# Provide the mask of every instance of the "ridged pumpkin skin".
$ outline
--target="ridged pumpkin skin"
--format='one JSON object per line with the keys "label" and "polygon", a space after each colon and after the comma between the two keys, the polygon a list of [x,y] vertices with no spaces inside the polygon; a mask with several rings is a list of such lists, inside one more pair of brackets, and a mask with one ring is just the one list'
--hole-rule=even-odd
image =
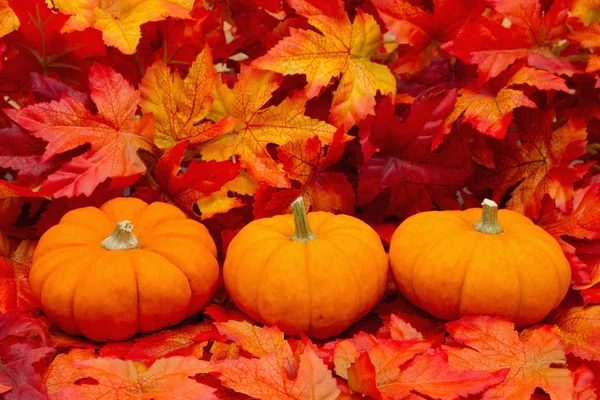
{"label": "ridged pumpkin skin", "polygon": [[[159,202],[149,204],[134,198],[117,198],[106,202],[101,208],[87,207],[70,211],[42,236],[35,251],[29,279],[34,293],[40,298],[42,307],[49,319],[69,334],[81,335],[98,342],[125,340],[138,333],[155,331],[178,323],[185,318],[201,311],[214,294],[219,274],[215,244],[204,225],[186,217],[184,213],[174,206]],[[138,248],[125,250],[108,250],[100,246],[103,240],[112,235],[117,222],[129,220],[139,241]]]}
{"label": "ridged pumpkin skin", "polygon": [[482,208],[462,211],[437,211],[425,212],[411,216],[398,227],[392,238],[390,248],[390,261],[393,278],[401,293],[412,303],[435,316],[445,320],[453,320],[466,315],[483,314],[507,317],[518,327],[524,327],[540,321],[562,301],[570,285],[571,269],[559,245],[552,236],[521,214],[508,210],[497,210],[497,219],[504,232],[497,234],[482,233],[474,230],[474,224],[482,215]]}
{"label": "ridged pumpkin skin", "polygon": [[308,223],[316,237],[306,242],[291,240],[296,228],[293,215],[278,216],[253,221],[242,229],[229,245],[223,271],[225,288],[237,306],[255,320],[268,325],[276,325],[291,336],[302,332],[315,339],[324,339],[341,333],[369,312],[381,299],[385,290],[388,273],[388,259],[377,233],[365,223],[353,217],[322,212],[308,213]]}

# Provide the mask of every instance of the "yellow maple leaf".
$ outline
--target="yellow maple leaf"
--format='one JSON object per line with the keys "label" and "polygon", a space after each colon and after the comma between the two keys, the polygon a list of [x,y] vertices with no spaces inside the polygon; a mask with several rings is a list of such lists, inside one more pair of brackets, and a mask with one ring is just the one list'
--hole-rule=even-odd
{"label": "yellow maple leaf", "polygon": [[72,14],[72,16],[63,27],[62,32],[85,29],[89,27],[93,27],[101,31],[104,43],[108,46],[114,46],[125,54],[134,54],[142,34],[139,26],[145,23],[163,20],[168,17],[183,18],[189,18],[189,1],[185,0],[53,0],[56,8],[66,14]]}
{"label": "yellow maple leaf", "polygon": [[599,20],[600,20],[600,0],[576,0],[572,7],[571,14],[576,17],[577,17],[587,26]]}
{"label": "yellow maple leaf", "polygon": [[280,163],[273,159],[267,149],[268,144],[282,145],[293,140],[307,140],[317,135],[323,144],[330,144],[336,128],[331,125],[304,115],[307,99],[298,97],[287,98],[278,105],[262,108],[270,99],[273,91],[278,88],[280,81],[273,73],[242,66],[238,81],[232,90],[217,80],[212,95],[214,99],[213,108],[209,117],[215,121],[230,115],[240,121],[235,133],[218,138],[215,142],[207,144],[202,150],[203,159],[225,159],[236,155],[240,157],[241,166],[245,167],[256,182],[264,181],[275,187],[289,187],[290,183]]}
{"label": "yellow maple leaf", "polygon": [[20,22],[18,18],[14,12],[9,5],[7,0],[0,0],[0,38],[6,35],[19,28]]}
{"label": "yellow maple leaf", "polygon": [[238,121],[231,117],[226,117],[216,124],[211,121],[200,123],[208,114],[213,100],[210,96],[213,86],[215,75],[211,54],[206,46],[192,65],[186,78],[182,79],[178,72],[171,73],[169,67],[161,60],[154,63],[146,72],[139,86],[141,97],[140,105],[145,113],[153,113],[157,130],[155,142],[159,148],[171,148],[176,144],[187,140],[191,144],[205,142],[233,129]]}
{"label": "yellow maple leaf", "polygon": [[212,218],[216,214],[224,213],[234,208],[240,207],[245,204],[236,196],[229,196],[228,193],[231,192],[239,194],[252,196],[256,191],[257,185],[247,173],[242,171],[237,177],[227,183],[218,191],[198,200],[196,204],[201,213],[201,220]]}
{"label": "yellow maple leaf", "polygon": [[375,97],[378,90],[384,94],[394,93],[396,89],[395,79],[388,67],[371,61],[370,57],[382,46],[383,36],[375,19],[370,14],[365,14],[359,9],[354,21],[350,22],[339,1],[327,6],[336,9],[333,16],[324,14],[303,0],[290,0],[289,2],[299,14],[307,17],[310,24],[321,32],[290,28],[291,36],[283,39],[263,56],[255,60],[252,65],[259,68],[278,72],[285,75],[296,74],[305,74],[307,79],[306,96],[310,98],[315,97],[323,87],[336,77],[342,75],[333,99],[330,120],[334,125],[350,127],[360,121],[368,114],[374,115]]}

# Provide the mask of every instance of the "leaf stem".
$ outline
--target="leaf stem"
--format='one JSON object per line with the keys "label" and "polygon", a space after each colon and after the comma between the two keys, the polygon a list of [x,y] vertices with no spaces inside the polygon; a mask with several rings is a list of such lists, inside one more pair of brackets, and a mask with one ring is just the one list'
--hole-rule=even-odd
{"label": "leaf stem", "polygon": [[291,239],[291,240],[298,241],[305,243],[316,238],[316,236],[310,228],[304,203],[303,198],[299,197],[292,203],[291,207],[293,212],[295,225],[295,232]]}

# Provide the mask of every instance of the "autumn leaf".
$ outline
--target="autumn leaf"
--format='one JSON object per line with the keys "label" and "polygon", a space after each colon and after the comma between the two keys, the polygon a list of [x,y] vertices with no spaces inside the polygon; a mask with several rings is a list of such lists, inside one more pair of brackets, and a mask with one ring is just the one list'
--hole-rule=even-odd
{"label": "autumn leaf", "polygon": [[479,82],[483,83],[497,76],[504,71],[517,60],[525,59],[529,66],[548,71],[553,73],[571,75],[576,71],[568,60],[557,56],[552,53],[553,48],[565,36],[569,5],[569,1],[561,0],[554,1],[548,10],[543,13],[541,4],[536,0],[492,0],[491,4],[495,10],[509,21],[506,28],[501,18],[493,18],[482,17],[473,19],[462,28],[454,39],[442,46],[445,50],[458,57],[466,63],[477,65],[479,74]]}
{"label": "autumn leaf", "polygon": [[29,134],[17,125],[14,125],[0,130],[0,167],[10,169],[17,172],[16,177],[21,181],[43,177],[53,170],[60,166],[60,161],[55,158],[42,162],[41,160],[46,146],[45,142]]}
{"label": "autumn leaf", "polygon": [[237,122],[233,117],[226,117],[217,124],[210,121],[202,122],[209,113],[212,103],[211,93],[215,75],[210,49],[206,46],[191,66],[187,76],[183,80],[178,71],[172,72],[164,61],[156,61],[146,72],[139,86],[141,97],[140,106],[145,113],[153,113],[157,131],[154,142],[161,148],[170,148],[183,141],[187,141],[191,144],[201,143],[209,140],[233,129]]}
{"label": "autumn leaf", "polygon": [[557,317],[551,320],[557,325],[555,331],[560,337],[568,352],[586,360],[591,360],[600,361],[600,306],[589,306],[587,307],[574,307],[560,312]]}
{"label": "autumn leaf", "polygon": [[423,340],[410,340],[402,341],[387,339],[379,339],[374,336],[362,332],[349,339],[342,340],[335,343],[334,352],[334,362],[336,375],[349,380],[349,370],[352,365],[363,353],[367,352],[375,356],[383,356],[388,357],[388,361],[393,363],[399,366],[412,359],[415,355],[425,353],[431,346],[431,342]]}
{"label": "autumn leaf", "polygon": [[43,372],[44,364],[55,352],[51,345],[47,332],[36,319],[29,315],[14,313],[0,314],[0,384],[8,386],[12,389],[3,395],[5,400],[36,399],[45,399],[46,397],[41,378]]}
{"label": "autumn leaf", "polygon": [[492,373],[478,370],[466,371],[453,370],[448,363],[447,357],[442,351],[428,352],[416,356],[404,366],[395,359],[393,351],[388,351],[376,347],[367,353],[362,353],[354,364],[349,368],[349,387],[353,390],[376,398],[389,399],[403,398],[415,392],[435,399],[450,400],[478,393],[501,382],[506,377],[507,369]]}
{"label": "autumn leaf", "polygon": [[236,155],[240,156],[240,163],[250,174],[255,181],[264,181],[276,187],[289,187],[290,183],[281,165],[274,160],[267,150],[267,145],[272,144],[283,145],[291,141],[306,140],[317,135],[323,144],[330,144],[336,128],[324,122],[305,116],[306,99],[296,97],[284,99],[279,105],[265,107],[271,98],[272,93],[277,89],[281,80],[272,73],[242,66],[238,82],[232,90],[218,81],[212,95],[215,98],[211,118],[219,120],[225,116],[232,116],[241,121],[234,134],[221,137],[217,142],[210,144],[201,151],[205,159],[215,159],[209,153],[218,153],[221,160]]}
{"label": "autumn leaf", "polygon": [[[99,393],[109,393],[116,398],[144,398],[179,399],[218,400],[214,393],[214,389],[197,382],[192,378],[197,374],[210,372],[211,368],[206,361],[199,360],[193,357],[184,357],[176,356],[160,359],[153,363],[151,367],[147,368],[142,364],[111,358],[94,358],[71,363],[70,367],[64,366],[62,372],[72,377],[78,377],[75,381],[69,379],[55,394],[51,399],[97,399]],[[98,383],[91,384],[87,381],[77,384],[82,378],[93,379]],[[77,374],[68,368],[76,370]]]}
{"label": "autumn leaf", "polygon": [[182,18],[189,18],[189,10],[180,1],[172,0],[123,0],[119,1],[81,0],[74,2],[67,0],[53,0],[54,5],[57,9],[66,14],[73,14],[66,24],[62,31],[67,32],[93,27],[101,31],[104,42],[107,46],[113,46],[125,54],[134,54],[141,37],[140,25],[149,22],[161,21],[167,17]]}
{"label": "autumn leaf", "polygon": [[15,30],[19,30],[20,23],[19,19],[10,6],[9,0],[0,0],[0,38],[10,33]]}
{"label": "autumn leaf", "polygon": [[[537,108],[536,104],[525,95],[522,91],[510,88],[511,84],[532,84],[532,82],[542,82],[546,85],[550,85],[552,81],[538,79],[534,81],[535,72],[531,70],[520,71],[515,77],[515,81],[509,81],[506,86],[498,90],[490,85],[479,87],[475,85],[465,87],[458,92],[458,97],[454,110],[446,119],[446,131],[450,130],[448,126],[462,116],[462,121],[468,122],[481,132],[494,138],[503,138],[513,118],[513,111],[520,107]],[[560,87],[565,86],[563,81]]]}
{"label": "autumn leaf", "polygon": [[135,115],[140,95],[124,78],[109,67],[93,64],[90,74],[91,97],[98,110],[98,114],[93,114],[78,100],[67,95],[56,101],[35,104],[18,110],[9,110],[5,111],[13,120],[36,136],[48,142],[45,152],[41,160],[43,162],[57,155],[86,144],[90,146],[90,151],[74,158],[55,173],[48,177],[45,187],[57,197],[64,196],[70,197],[82,194],[89,196],[97,186],[108,178],[118,178],[135,176],[145,172],[146,167],[137,154],[137,150],[153,151],[153,146],[150,141],[154,130],[151,117],[146,116],[142,119],[136,119]]}
{"label": "autumn leaf", "polygon": [[263,56],[253,60],[252,65],[259,68],[279,72],[285,75],[296,74],[305,74],[308,82],[305,92],[308,99],[317,96],[322,88],[330,83],[331,79],[342,76],[333,98],[330,120],[335,126],[344,125],[348,128],[357,123],[367,115],[374,114],[375,96],[378,90],[385,95],[395,92],[396,85],[394,77],[386,66],[372,62],[369,58],[383,45],[383,38],[375,19],[359,9],[353,22],[351,23],[340,0],[331,1],[328,15],[305,0],[290,0],[290,4],[299,14],[308,18],[308,22],[321,33],[309,30],[290,28],[290,36],[283,39]]}
{"label": "autumn leaf", "polygon": [[[377,106],[377,113],[369,130],[369,141],[380,151],[361,166],[358,185],[358,205],[364,205],[383,195],[390,196],[383,215],[396,215],[406,217],[417,212],[430,210],[434,203],[446,208],[459,208],[455,192],[464,186],[471,174],[471,155],[466,148],[471,134],[468,130],[452,133],[445,138],[445,142],[433,152],[433,142],[442,130],[444,118],[452,111],[453,102],[447,99],[456,93],[446,93],[413,103],[411,113],[405,122],[401,124],[394,114],[394,109],[388,97]],[[435,117],[430,118],[433,112]]]}
{"label": "autumn leaf", "polygon": [[37,72],[47,76],[59,77],[64,82],[79,87],[85,86],[90,69],[90,64],[87,59],[105,56],[106,52],[99,33],[90,29],[79,32],[73,32],[66,34],[59,34],[68,17],[62,14],[51,11],[43,0],[31,0],[25,1],[9,0],[9,3],[21,22],[19,29],[3,39],[9,50],[3,57],[4,65],[0,79],[0,91],[21,105],[26,104],[29,100],[32,83],[30,79],[31,72]]}
{"label": "autumn leaf", "polygon": [[172,329],[167,329],[151,334],[139,336],[130,341],[108,343],[100,349],[100,356],[118,358],[124,360],[130,360],[143,363],[149,366],[159,359],[175,356],[194,356],[197,358],[202,358],[203,351],[207,343],[205,340],[196,340],[198,336],[211,334],[209,332],[217,333],[212,323],[206,322],[193,325],[185,325]]}
{"label": "autumn leaf", "polygon": [[600,18],[600,3],[596,0],[575,0],[571,9],[571,14],[576,17],[577,17],[587,26],[599,20]]}
{"label": "autumn leaf", "polygon": [[80,361],[96,358],[96,356],[93,349],[71,349],[68,353],[58,354],[49,366],[43,377],[43,381],[47,394],[50,399],[57,399],[56,395],[62,388],[80,380],[86,378],[86,372],[80,369],[73,368],[73,364]]}
{"label": "autumn leaf", "polygon": [[433,10],[426,10],[423,5],[413,5],[410,1],[378,0],[371,1],[375,6],[381,19],[385,22],[386,26],[395,36],[397,44],[412,46],[409,50],[400,55],[398,59],[391,67],[398,74],[418,72],[429,65],[432,58],[438,54],[438,47],[453,39],[461,27],[472,19],[481,15],[485,7],[485,2],[469,0],[433,0]]}
{"label": "autumn leaf", "polygon": [[[204,162],[192,161],[182,173],[181,164],[188,142],[181,142],[164,154],[159,160],[154,173],[156,181],[167,199],[191,215],[195,214],[194,208],[197,202],[220,190],[223,186],[237,177],[240,170],[240,164],[229,161],[208,161]],[[229,208],[219,209],[219,212],[226,212]],[[238,204],[226,204],[232,208]]]}
{"label": "autumn leaf", "polygon": [[20,256],[25,248],[30,245],[29,241],[24,241],[19,246],[10,256],[4,257],[0,257],[0,314],[12,312],[18,312],[29,311],[34,308],[39,307],[39,303],[31,290],[28,278],[31,265],[31,255]]}
{"label": "autumn leaf", "polygon": [[537,388],[541,388],[554,400],[570,399],[573,392],[573,380],[569,370],[558,366],[566,364],[566,357],[559,337],[551,331],[549,326],[534,328],[521,334],[514,330],[514,324],[506,320],[483,316],[468,317],[446,324],[447,329],[454,341],[466,347],[443,346],[444,351],[448,354],[448,364],[453,369],[466,372],[473,371],[487,371],[492,373],[508,368],[509,372],[501,383],[487,390],[481,400],[523,399],[529,398]]}
{"label": "autumn leaf", "polygon": [[246,321],[228,321],[226,322],[216,322],[214,323],[220,333],[238,345],[244,350],[257,357],[265,356],[274,353],[278,354],[281,357],[282,363],[289,363],[294,358],[288,343],[284,338],[284,334],[276,327],[260,327],[252,324]]}
{"label": "autumn leaf", "polygon": [[573,161],[584,153],[587,135],[584,123],[572,119],[556,129],[553,124],[554,114],[552,110],[542,111],[523,109],[515,114],[515,131],[509,133],[503,141],[488,140],[494,155],[494,169],[484,168],[477,171],[474,179],[478,187],[492,188],[494,201],[498,201],[512,187],[511,198],[507,204],[509,208],[534,218],[539,214],[542,197],[547,193],[557,201],[557,206],[566,211],[570,206],[573,194],[573,184],[581,179],[590,166],[589,164],[570,165]]}
{"label": "autumn leaf", "polygon": [[295,376],[290,376],[289,372],[277,361],[277,353],[273,352],[258,358],[241,358],[234,360],[227,360],[217,365],[221,374],[220,379],[223,385],[236,391],[256,398],[276,400],[336,400],[340,392],[330,370],[326,366],[310,347],[306,347],[295,367]]}
{"label": "autumn leaf", "polygon": [[291,141],[277,148],[277,154],[289,178],[297,183],[288,189],[277,189],[263,184],[256,193],[254,207],[254,214],[256,218],[261,218],[289,212],[291,203],[301,195],[308,210],[314,211],[337,212],[353,215],[355,207],[355,193],[352,185],[345,174],[338,172],[328,172],[327,169],[338,161],[343,154],[345,145],[343,128],[336,131],[329,147],[322,146],[317,136],[306,141]]}

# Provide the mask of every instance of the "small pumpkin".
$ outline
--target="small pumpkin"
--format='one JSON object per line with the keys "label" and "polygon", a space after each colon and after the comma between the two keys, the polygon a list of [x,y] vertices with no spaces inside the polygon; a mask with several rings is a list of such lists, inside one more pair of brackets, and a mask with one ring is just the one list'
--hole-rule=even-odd
{"label": "small pumpkin", "polygon": [[446,320],[453,320],[465,315],[484,314],[509,318],[518,327],[528,326],[542,320],[562,301],[570,285],[571,270],[561,248],[554,238],[522,214],[509,210],[499,210],[495,202],[485,199],[482,209],[476,208],[459,211],[433,211],[420,213],[407,218],[397,229],[392,237],[390,247],[390,262],[393,279],[401,293],[415,305],[437,317]]}
{"label": "small pumpkin", "polygon": [[174,206],[160,202],[149,204],[134,198],[114,198],[100,207],[87,207],[69,211],[58,223],[43,234],[35,251],[29,278],[33,292],[41,301],[42,308],[50,320],[69,334],[81,335],[98,342],[125,340],[138,333],[155,331],[178,323],[185,318],[199,312],[214,294],[219,276],[216,246],[206,228],[201,223],[187,218],[183,212]]}
{"label": "small pumpkin", "polygon": [[264,324],[277,326],[287,334],[296,335],[302,332],[315,339],[324,339],[341,333],[369,312],[381,299],[385,290],[388,273],[388,259],[377,233],[363,221],[347,215],[336,215],[326,212],[313,212],[306,214],[304,202],[300,197],[292,205],[293,215],[283,215],[256,220],[245,226],[234,238],[229,245],[223,269],[224,282],[227,292],[236,305],[254,319]]}

